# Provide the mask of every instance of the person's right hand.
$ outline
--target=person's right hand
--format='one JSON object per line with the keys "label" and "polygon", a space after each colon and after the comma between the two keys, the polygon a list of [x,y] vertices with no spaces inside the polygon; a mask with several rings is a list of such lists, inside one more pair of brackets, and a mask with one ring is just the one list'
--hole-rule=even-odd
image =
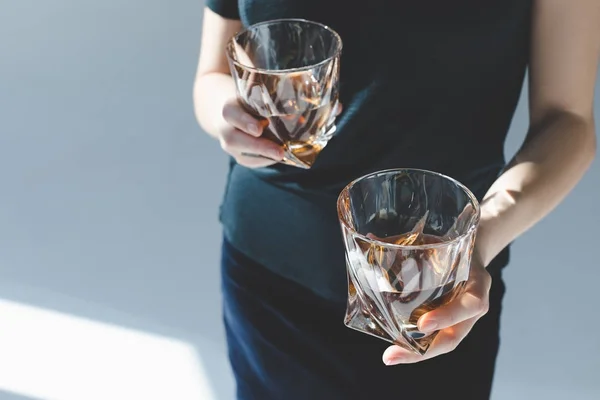
{"label": "person's right hand", "polygon": [[282,146],[270,140],[261,137],[264,129],[268,123],[266,120],[260,120],[245,112],[236,99],[232,99],[225,104],[222,111],[222,115],[226,123],[220,129],[218,136],[222,149],[235,158],[238,164],[251,168],[256,168],[268,166],[276,163],[282,160],[284,156],[284,151]]}

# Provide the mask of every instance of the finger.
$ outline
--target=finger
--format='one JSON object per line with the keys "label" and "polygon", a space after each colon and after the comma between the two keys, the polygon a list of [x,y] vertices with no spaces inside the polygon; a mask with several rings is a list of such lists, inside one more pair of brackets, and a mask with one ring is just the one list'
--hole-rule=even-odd
{"label": "finger", "polygon": [[420,317],[417,324],[418,328],[421,332],[430,332],[450,327],[461,322],[487,313],[489,305],[489,292],[491,281],[489,274],[482,268],[483,271],[475,271],[475,267],[471,276],[465,291],[452,301],[445,305],[429,312]]}
{"label": "finger", "polygon": [[221,135],[221,145],[224,150],[235,157],[240,156],[244,153],[266,157],[275,161],[279,161],[283,159],[284,153],[283,148],[279,145],[267,139],[254,137],[236,129],[232,129],[225,132]]}
{"label": "finger", "polygon": [[338,101],[337,106],[336,104],[336,109],[335,113],[336,117],[340,115],[342,112],[343,108],[342,103]]}
{"label": "finger", "polygon": [[243,153],[235,157],[238,164],[242,165],[249,168],[259,168],[269,166],[277,163],[278,161],[262,156],[250,154],[251,153]]}
{"label": "finger", "polygon": [[262,119],[258,119],[243,110],[236,100],[232,100],[225,104],[222,111],[222,115],[226,122],[238,129],[253,136],[257,137],[261,135],[263,130],[266,126],[268,124],[266,120]]}
{"label": "finger", "polygon": [[426,360],[451,352],[458,346],[471,330],[480,317],[478,316],[462,322],[449,328],[439,331],[425,355],[420,355],[396,345],[388,347],[383,355],[383,362],[387,365],[407,364],[420,362]]}

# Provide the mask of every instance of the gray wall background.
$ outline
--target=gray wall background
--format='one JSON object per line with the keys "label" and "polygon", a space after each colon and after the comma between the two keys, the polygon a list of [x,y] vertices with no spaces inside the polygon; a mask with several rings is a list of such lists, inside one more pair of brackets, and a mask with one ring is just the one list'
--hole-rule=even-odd
{"label": "gray wall background", "polygon": [[[215,143],[200,131],[193,117],[191,94],[201,27],[202,1],[116,0],[3,0],[0,7],[0,306],[0,349],[12,349],[11,358],[0,353],[0,399],[77,399],[196,398],[233,399],[233,384],[226,360],[220,313],[218,270],[220,231],[216,215],[226,174],[226,158]],[[600,346],[596,291],[600,273],[596,259],[598,218],[593,211],[600,200],[600,167],[598,161],[572,195],[551,215],[514,244],[513,261],[506,273],[508,288],[502,324],[502,345],[493,399],[600,399]],[[73,343],[68,323],[60,335],[48,337],[61,323],[34,317],[28,326],[22,313],[5,311],[20,305],[42,312],[54,312],[97,327],[115,327],[181,344],[192,350],[201,376],[190,376],[197,390],[184,393],[159,377],[179,367],[149,353],[143,364],[156,366],[154,373],[136,366],[137,357],[127,352],[136,340],[117,335],[115,341],[105,343],[103,333],[88,343]],[[526,106],[521,102],[506,146],[509,155],[521,144],[527,125]],[[117,374],[123,363],[133,367]],[[210,386],[201,397],[202,385]]]}

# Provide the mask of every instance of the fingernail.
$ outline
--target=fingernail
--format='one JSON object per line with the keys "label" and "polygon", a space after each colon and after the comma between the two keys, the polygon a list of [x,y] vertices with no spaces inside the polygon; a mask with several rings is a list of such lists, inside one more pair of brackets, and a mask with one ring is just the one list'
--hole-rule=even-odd
{"label": "fingernail", "polygon": [[260,131],[258,127],[253,123],[249,123],[251,124],[247,124],[247,131],[251,134],[256,136],[260,135]]}
{"label": "fingernail", "polygon": [[402,358],[395,357],[397,358],[387,358],[383,360],[385,365],[388,366],[396,365],[396,364],[400,363],[401,359]]}
{"label": "fingernail", "polygon": [[438,323],[434,320],[428,320],[421,324],[420,331],[425,332],[430,332],[436,330],[437,326],[438,328]]}

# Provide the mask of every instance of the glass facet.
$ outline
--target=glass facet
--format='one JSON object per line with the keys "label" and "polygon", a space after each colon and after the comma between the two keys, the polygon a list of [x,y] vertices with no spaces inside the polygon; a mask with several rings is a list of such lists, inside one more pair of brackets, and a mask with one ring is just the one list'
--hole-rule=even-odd
{"label": "glass facet", "polygon": [[339,35],[329,28],[316,22],[294,19],[285,19],[260,23],[247,28],[233,37],[228,43],[226,51],[232,75],[235,82],[239,102],[248,112],[265,121],[264,137],[283,145],[285,152],[283,163],[302,168],[310,168],[335,131],[335,120],[338,104],[339,61],[342,45]]}
{"label": "glass facet", "polygon": [[478,200],[467,188],[455,180],[434,172],[411,169],[399,169],[377,172],[360,178],[348,185],[341,193],[338,200],[338,212],[345,243],[348,279],[348,298],[345,323],[348,327],[375,336],[419,354],[425,354],[438,332],[426,334],[418,331],[417,322],[422,315],[451,301],[464,290],[468,278],[472,251],[480,213]]}

